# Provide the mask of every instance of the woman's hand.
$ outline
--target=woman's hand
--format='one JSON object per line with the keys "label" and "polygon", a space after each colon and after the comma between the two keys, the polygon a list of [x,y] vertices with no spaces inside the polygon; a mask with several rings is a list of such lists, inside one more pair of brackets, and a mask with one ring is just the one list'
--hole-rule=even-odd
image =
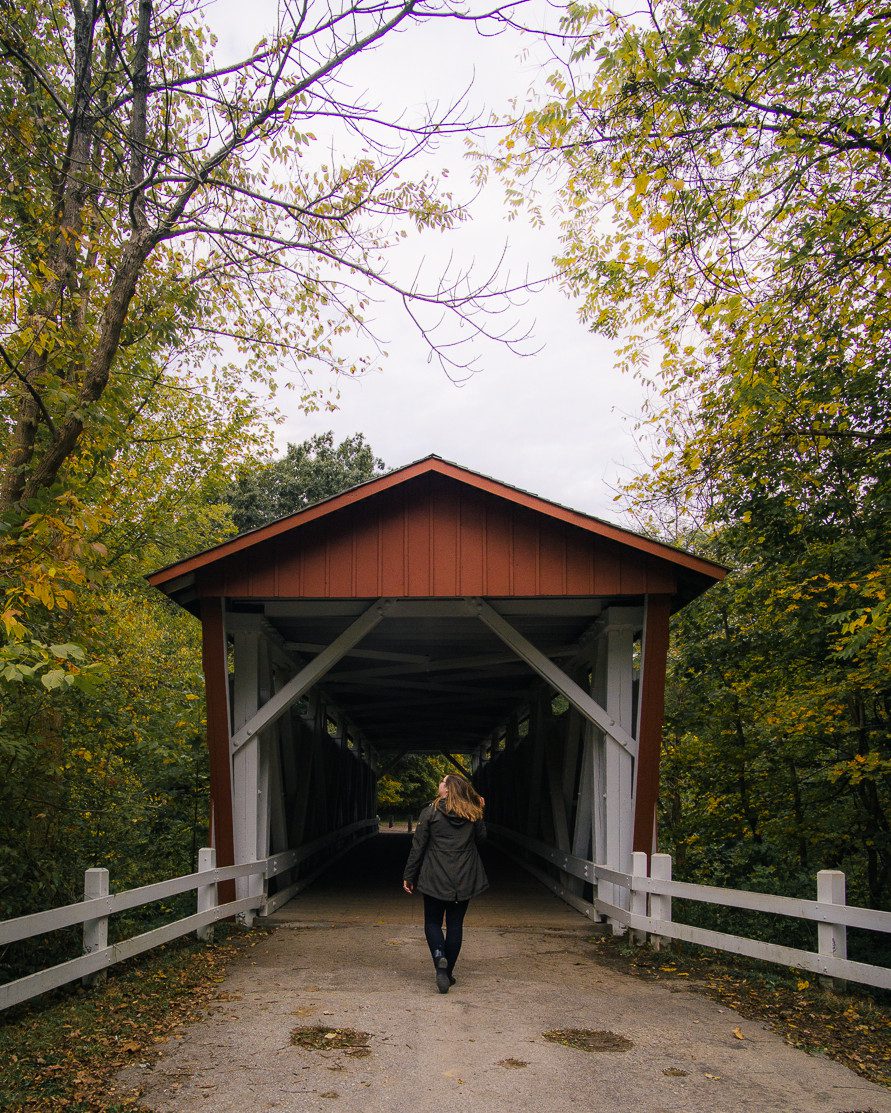
{"label": "woman's hand", "polygon": [[414,885],[404,879],[402,885],[404,891],[408,894],[413,896],[414,890]]}

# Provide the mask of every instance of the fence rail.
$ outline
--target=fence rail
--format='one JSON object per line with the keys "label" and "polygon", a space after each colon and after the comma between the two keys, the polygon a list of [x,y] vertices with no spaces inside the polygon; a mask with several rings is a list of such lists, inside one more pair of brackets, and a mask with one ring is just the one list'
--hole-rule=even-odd
{"label": "fence rail", "polygon": [[[621,929],[630,929],[641,940],[647,935],[657,947],[663,939],[677,939],[842,980],[891,990],[891,969],[848,959],[846,933],[848,927],[891,933],[891,913],[846,905],[843,874],[839,871],[820,871],[817,875],[817,901],[674,881],[671,877],[671,856],[655,854],[649,862],[646,854],[634,853],[632,872],[618,871],[580,858],[505,827],[493,823],[487,826],[494,836],[522,848],[558,868],[566,877],[588,882],[597,890],[600,882],[627,893],[627,900],[584,899],[567,880],[558,880],[526,860],[516,859],[566,902],[594,920],[604,917]],[[818,948],[817,952],[780,945],[676,922],[672,915],[672,898],[787,916],[817,923]],[[512,858],[517,856],[502,846]]]}
{"label": "fence rail", "polygon": [[[320,873],[358,841],[377,831],[377,821],[369,819],[350,824],[303,846],[253,862],[216,868],[214,850],[205,847],[199,853],[199,871],[115,894],[108,894],[108,870],[101,869],[86,870],[84,901],[0,922],[0,946],[82,923],[85,954],[0,986],[0,1011],[81,978],[92,982],[111,966],[195,931],[205,940],[213,923],[238,915],[271,912],[312,881]],[[190,891],[197,892],[197,912],[113,945],[106,942],[109,916]],[[258,874],[262,879],[262,892],[218,905],[216,888],[221,882]],[[269,881],[331,847],[335,850],[309,874],[271,896],[267,893]]]}

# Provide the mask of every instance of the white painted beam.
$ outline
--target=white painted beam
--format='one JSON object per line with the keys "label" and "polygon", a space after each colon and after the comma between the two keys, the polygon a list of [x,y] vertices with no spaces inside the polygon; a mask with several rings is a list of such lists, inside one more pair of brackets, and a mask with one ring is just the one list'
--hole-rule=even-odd
{"label": "white painted beam", "polygon": [[573,680],[482,599],[468,599],[468,604],[479,618],[554,689],[565,697],[584,717],[595,725],[614,743],[633,757],[637,755],[637,740]]}
{"label": "white painted beam", "polygon": [[[425,668],[430,664],[430,657],[426,655],[395,652],[389,651],[352,648],[343,656],[347,657],[415,664]],[[284,642],[286,650],[302,653],[319,653],[327,647],[322,644],[305,642]]]}
{"label": "white painted beam", "polygon": [[350,648],[356,644],[381,621],[392,600],[380,599],[367,609],[333,642],[302,669],[278,692],[270,699],[246,722],[235,733],[231,741],[232,752],[236,753],[247,742],[280,718],[297,699],[322,679]]}

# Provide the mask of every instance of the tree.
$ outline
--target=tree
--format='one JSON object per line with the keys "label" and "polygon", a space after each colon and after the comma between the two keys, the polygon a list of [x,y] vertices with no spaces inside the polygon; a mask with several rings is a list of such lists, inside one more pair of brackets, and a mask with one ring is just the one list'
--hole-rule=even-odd
{"label": "tree", "polygon": [[660,391],[651,419],[663,443],[656,495],[676,490],[691,508],[692,496],[729,499],[712,518],[730,518],[752,492],[785,493],[804,499],[834,487],[833,514],[842,525],[861,512],[864,498],[887,497],[890,402],[887,275],[891,261],[891,175],[886,110],[891,94],[891,76],[884,61],[891,32],[891,17],[863,1],[799,3],[666,0],[628,18],[589,6],[570,5],[567,25],[575,34],[587,33],[566,72],[551,77],[552,97],[519,120],[502,154],[501,169],[515,180],[514,203],[522,203],[522,187],[542,165],[559,170],[565,209],[563,273],[593,329],[626,336],[625,361],[643,374],[656,337],[661,348]]}
{"label": "tree", "polygon": [[[390,275],[384,259],[407,229],[447,230],[466,214],[429,174],[413,182],[402,175],[408,159],[442,134],[465,127],[456,106],[417,119],[386,119],[345,83],[351,61],[399,31],[428,19],[455,18],[493,28],[510,21],[510,7],[481,13],[439,6],[432,0],[346,0],[341,4],[280,5],[277,23],[246,57],[221,64],[203,6],[184,0],[141,0],[137,5],[85,0],[56,5],[27,0],[0,6],[0,362],[0,569],[8,588],[0,616],[5,641],[0,662],[15,677],[52,675],[55,684],[77,679],[77,665],[53,652],[38,630],[45,613],[71,608],[75,593],[102,570],[105,531],[115,526],[96,489],[110,484],[136,426],[178,397],[187,408],[226,409],[225,422],[238,422],[289,370],[307,406],[314,392],[307,379],[320,367],[348,374],[367,361],[344,356],[338,342],[350,328],[368,331],[364,316],[374,289],[399,297],[443,360],[461,359],[446,338],[441,345],[423,323],[425,307],[474,325],[472,333],[487,332],[485,309],[500,303],[496,289],[476,286],[467,271],[443,276],[429,288]],[[172,448],[179,434],[174,421],[165,431]]]}
{"label": "tree", "polygon": [[644,432],[654,461],[627,489],[638,515],[650,527],[705,548],[734,566],[730,579],[680,616],[668,701],[668,798],[663,829],[672,841],[700,866],[732,856],[740,878],[756,859],[782,876],[790,853],[802,868],[844,861],[863,900],[885,901],[891,884],[888,600],[891,394],[888,329],[891,261],[891,72],[887,65],[891,15],[863,1],[663,0],[626,16],[593,6],[569,5],[566,29],[582,38],[570,61],[516,125],[499,155],[517,207],[534,195],[538,173],[551,171],[559,177],[564,213],[563,274],[592,328],[624,339],[623,363],[653,386]]}
{"label": "tree", "polygon": [[384,462],[376,457],[361,432],[346,438],[335,447],[332,432],[314,435],[300,444],[288,444],[284,456],[266,463],[244,465],[227,496],[234,521],[241,533],[295,512],[304,507],[331,497],[353,486],[373,478],[385,470]]}
{"label": "tree", "polygon": [[436,797],[439,783],[444,775],[455,770],[445,757],[428,754],[409,754],[401,757],[393,768],[378,779],[378,809],[382,812],[393,812],[412,815],[417,815],[423,807]]}

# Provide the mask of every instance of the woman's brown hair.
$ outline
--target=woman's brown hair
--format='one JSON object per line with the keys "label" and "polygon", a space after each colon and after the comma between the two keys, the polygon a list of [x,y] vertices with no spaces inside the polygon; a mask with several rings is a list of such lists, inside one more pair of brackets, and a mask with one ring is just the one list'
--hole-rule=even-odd
{"label": "woman's brown hair", "polygon": [[447,791],[445,799],[438,797],[433,801],[434,808],[441,808],[450,813],[473,822],[482,818],[484,809],[482,799],[468,780],[458,774],[447,774],[444,778]]}

